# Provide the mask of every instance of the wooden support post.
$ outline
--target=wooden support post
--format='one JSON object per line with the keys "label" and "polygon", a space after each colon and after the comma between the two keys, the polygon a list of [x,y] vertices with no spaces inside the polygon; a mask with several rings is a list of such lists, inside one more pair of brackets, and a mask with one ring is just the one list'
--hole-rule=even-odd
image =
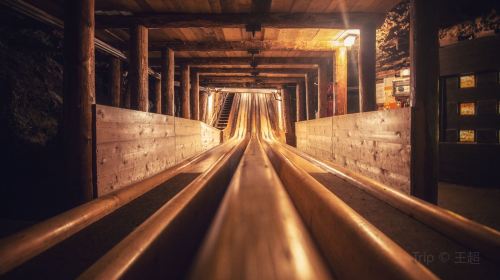
{"label": "wooden support post", "polygon": [[128,82],[127,85],[126,91],[123,100],[123,108],[131,109],[131,89],[130,82]]}
{"label": "wooden support post", "polygon": [[120,107],[121,93],[121,62],[119,58],[115,57],[111,57],[110,60],[110,92],[112,100],[112,106],[116,107]]}
{"label": "wooden support post", "polygon": [[161,114],[162,112],[162,107],[163,101],[162,103],[161,88],[161,79],[155,79],[154,84],[155,102],[155,111],[156,113]]}
{"label": "wooden support post", "polygon": [[305,87],[304,82],[298,82],[296,88],[296,112],[297,116],[296,120],[298,121],[302,121],[306,119],[305,114],[305,94]]}
{"label": "wooden support post", "polygon": [[359,67],[359,92],[360,112],[372,111],[376,110],[376,75],[375,71],[376,53],[376,29],[375,24],[370,24],[363,26],[360,30],[360,46],[358,55]]}
{"label": "wooden support post", "polygon": [[327,99],[328,83],[326,64],[325,63],[321,63],[318,68],[318,118],[322,118],[327,116],[327,109],[328,103]]}
{"label": "wooden support post", "polygon": [[163,49],[161,53],[161,87],[162,97],[165,101],[163,103],[164,108],[163,112],[164,112],[168,115],[174,115],[175,108],[174,93],[174,76],[175,72],[174,51],[171,49]]}
{"label": "wooden support post", "polygon": [[432,203],[437,203],[438,171],[438,104],[439,56],[438,29],[438,17],[435,6],[431,1],[421,0],[412,0],[410,6],[410,50],[411,72],[411,92],[410,103],[412,108],[411,125],[411,169],[410,173],[411,187],[411,194],[422,199]]}
{"label": "wooden support post", "polygon": [[306,73],[305,78],[305,95],[306,115],[306,119],[309,120],[314,118],[313,115],[312,96],[311,98],[312,91],[310,75]]}
{"label": "wooden support post", "polygon": [[190,113],[190,66],[185,64],[183,65],[182,66],[181,75],[182,75],[181,79],[182,97],[182,117],[188,119],[189,119],[191,114]]}
{"label": "wooden support post", "polygon": [[199,116],[200,108],[199,84],[199,73],[194,71],[191,74],[191,87],[192,115],[192,119],[196,120],[200,120],[200,114]]}
{"label": "wooden support post", "polygon": [[284,87],[281,87],[282,97],[283,119],[286,139],[286,143],[290,145],[294,145],[295,140],[294,127],[292,126],[291,117],[292,112],[291,111],[291,102],[290,93],[288,89]]}
{"label": "wooden support post", "polygon": [[347,60],[347,47],[340,47],[335,51],[334,64],[334,76],[335,102],[334,107],[335,105],[334,115],[340,115],[347,114]]}
{"label": "wooden support post", "polygon": [[149,85],[148,74],[148,29],[140,25],[130,28],[130,45],[129,68],[131,91],[131,108],[133,109],[147,112],[149,103],[148,98]]}
{"label": "wooden support post", "polygon": [[201,94],[201,98],[200,105],[201,103],[200,110],[200,119],[201,121],[206,123],[207,122],[207,118],[206,114],[208,105],[207,103],[208,99],[208,92],[204,92]]}
{"label": "wooden support post", "polygon": [[88,201],[94,198],[94,187],[93,159],[94,155],[93,146],[93,127],[92,112],[95,101],[95,61],[94,38],[94,0],[83,0],[79,1],[65,1],[64,41],[64,101],[63,106],[64,117],[63,121],[64,130],[65,166],[66,170],[65,175],[66,183],[70,192],[68,201],[73,205]]}

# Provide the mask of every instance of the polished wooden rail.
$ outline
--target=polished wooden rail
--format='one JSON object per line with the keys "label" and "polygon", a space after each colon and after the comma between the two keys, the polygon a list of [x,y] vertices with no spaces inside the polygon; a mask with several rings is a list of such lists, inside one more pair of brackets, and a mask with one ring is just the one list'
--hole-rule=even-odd
{"label": "polished wooden rail", "polygon": [[58,243],[70,237],[87,226],[95,222],[157,186],[163,182],[189,169],[198,164],[211,161],[222,156],[224,151],[224,146],[218,146],[202,154],[195,156],[176,165],[163,172],[92,201],[84,204],[33,226],[13,235],[0,240],[0,275],[5,273],[20,265],[31,258],[43,252]]}
{"label": "polished wooden rail", "polygon": [[[383,279],[437,279],[437,277],[394,242],[362,217],[335,195],[329,191],[304,170],[294,165],[290,159],[284,156],[284,145],[276,141],[271,132],[266,134],[264,148],[299,213],[321,250],[336,277],[346,279],[367,279],[375,277]],[[264,130],[271,127],[265,106],[258,106],[262,109],[260,126]],[[265,102],[261,99],[261,105]]]}
{"label": "polished wooden rail", "polygon": [[195,262],[191,275],[191,279],[327,279],[331,278],[329,271],[313,241],[307,231],[264,151],[259,140],[254,136],[250,141],[237,170],[234,175],[215,219]]}
{"label": "polished wooden rail", "polygon": [[352,185],[360,188],[381,200],[387,203],[411,217],[416,219],[469,248],[479,251],[485,256],[497,262],[500,262],[500,232],[494,229],[466,218],[453,212],[422,200],[416,197],[407,195],[376,181],[342,167],[330,162],[324,162],[316,159],[290,146],[282,146],[289,151],[287,154],[295,154],[305,159],[323,169],[351,183]]}
{"label": "polished wooden rail", "polygon": [[248,142],[247,131],[251,120],[248,116],[250,111],[249,96],[245,96],[244,102],[242,102],[237,121],[237,130],[233,138],[224,145],[232,145],[228,152],[172,199],[163,206],[129,235],[114,247],[81,275],[79,279],[114,279],[126,277],[136,278],[161,277],[178,278],[185,274],[189,266],[190,261],[205,233],[225,192],[231,176],[234,172]]}

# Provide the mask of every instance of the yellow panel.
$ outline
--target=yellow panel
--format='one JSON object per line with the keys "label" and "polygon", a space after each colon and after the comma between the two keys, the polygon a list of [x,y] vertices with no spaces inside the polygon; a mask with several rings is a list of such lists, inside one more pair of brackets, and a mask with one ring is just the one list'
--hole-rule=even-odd
{"label": "yellow panel", "polygon": [[459,110],[460,115],[463,116],[471,116],[475,115],[475,103],[473,102],[469,102],[471,103],[460,103]]}
{"label": "yellow panel", "polygon": [[473,75],[468,75],[460,76],[460,88],[471,88],[475,87],[475,75],[471,74]]}
{"label": "yellow panel", "polygon": [[459,141],[462,142],[475,142],[475,131],[473,130],[460,130],[459,135]]}

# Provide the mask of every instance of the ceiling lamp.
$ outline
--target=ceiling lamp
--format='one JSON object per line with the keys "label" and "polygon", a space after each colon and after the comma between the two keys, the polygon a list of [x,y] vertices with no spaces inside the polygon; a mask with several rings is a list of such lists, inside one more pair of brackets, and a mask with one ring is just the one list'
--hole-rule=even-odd
{"label": "ceiling lamp", "polygon": [[357,37],[354,35],[349,35],[345,37],[343,43],[345,47],[352,47],[355,43]]}

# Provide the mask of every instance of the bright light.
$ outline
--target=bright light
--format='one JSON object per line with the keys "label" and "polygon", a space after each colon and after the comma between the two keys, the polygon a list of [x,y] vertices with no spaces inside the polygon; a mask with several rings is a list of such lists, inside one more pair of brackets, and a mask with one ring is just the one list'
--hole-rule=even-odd
{"label": "bright light", "polygon": [[345,38],[343,42],[345,47],[352,47],[354,44],[356,40],[356,36],[354,35],[349,35],[346,37]]}

